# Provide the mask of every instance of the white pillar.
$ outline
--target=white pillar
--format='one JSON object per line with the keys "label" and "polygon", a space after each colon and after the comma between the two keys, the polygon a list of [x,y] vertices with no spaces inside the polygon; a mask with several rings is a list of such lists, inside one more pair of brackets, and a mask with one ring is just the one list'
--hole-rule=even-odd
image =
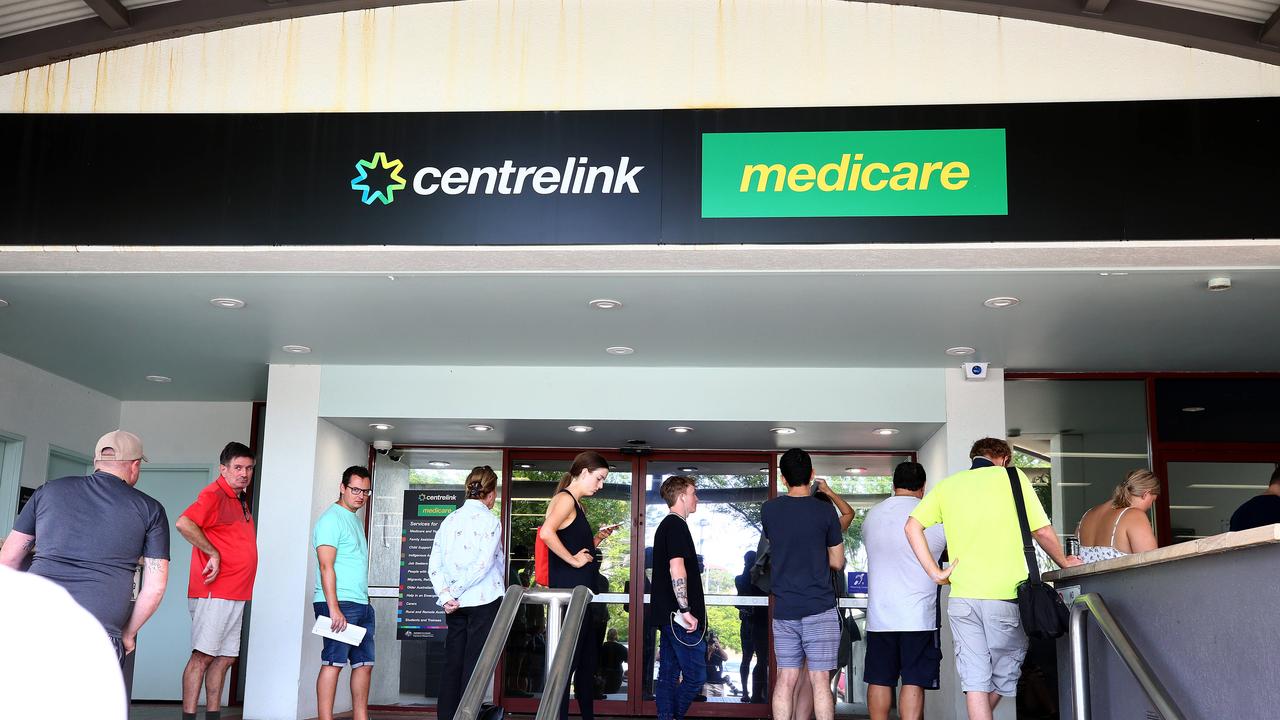
{"label": "white pillar", "polygon": [[[920,463],[925,466],[930,488],[947,476],[970,467],[969,450],[974,442],[983,437],[1005,438],[1007,434],[1003,369],[990,367],[986,380],[968,380],[960,368],[945,369],[946,423],[919,451]],[[955,667],[954,645],[945,618],[945,606],[947,595],[944,589],[944,614],[942,634],[943,657],[939,692],[926,694],[926,720],[964,720],[967,716],[964,697],[960,690]],[[1015,698],[1006,698],[995,711],[995,720],[1013,720],[1016,716]]]}
{"label": "white pillar", "polygon": [[306,635],[310,630],[308,570],[312,560],[310,537],[313,519],[311,513],[314,488],[321,367],[317,366],[274,365],[270,366],[262,458],[263,475],[258,478],[260,489],[256,518],[258,529],[259,564],[254,590],[246,671],[244,714],[245,720],[298,720],[300,716],[299,697],[305,687],[314,685],[315,676],[302,677],[302,651]]}

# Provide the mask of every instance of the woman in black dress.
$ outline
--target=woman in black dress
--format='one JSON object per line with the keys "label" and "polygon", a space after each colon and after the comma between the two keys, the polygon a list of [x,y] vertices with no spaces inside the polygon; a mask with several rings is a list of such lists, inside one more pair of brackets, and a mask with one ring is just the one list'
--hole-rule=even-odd
{"label": "woman in black dress", "polygon": [[[576,456],[568,473],[562,478],[558,490],[551,500],[539,536],[550,551],[548,565],[550,586],[556,588],[572,588],[580,585],[594,589],[599,566],[594,550],[596,546],[613,532],[613,528],[606,526],[593,535],[586,515],[581,505],[581,499],[593,495],[601,488],[609,470],[609,464],[599,453],[588,451]],[[578,637],[573,663],[573,684],[583,720],[593,720],[594,681],[597,649],[589,623],[585,619]],[[562,720],[568,717],[569,694],[567,687],[560,706],[560,716]],[[570,640],[562,637],[561,642]]]}

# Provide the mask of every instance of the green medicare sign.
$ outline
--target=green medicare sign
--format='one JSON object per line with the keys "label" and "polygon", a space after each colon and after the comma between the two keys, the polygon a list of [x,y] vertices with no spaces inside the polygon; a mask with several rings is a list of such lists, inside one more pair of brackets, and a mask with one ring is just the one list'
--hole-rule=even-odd
{"label": "green medicare sign", "polygon": [[702,134],[702,218],[711,218],[1008,215],[1005,134],[1002,129],[953,130],[715,133]]}

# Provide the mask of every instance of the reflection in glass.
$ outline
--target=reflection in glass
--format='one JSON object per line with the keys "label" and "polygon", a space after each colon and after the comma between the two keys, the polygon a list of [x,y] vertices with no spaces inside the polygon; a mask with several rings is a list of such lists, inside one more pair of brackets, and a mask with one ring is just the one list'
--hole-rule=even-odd
{"label": "reflection in glass", "polygon": [[1276,463],[1190,462],[1169,462],[1167,466],[1170,499],[1171,533],[1175,544],[1222,533],[1228,531],[1231,516],[1239,506],[1253,497],[1265,493]]}
{"label": "reflection in glass", "polygon": [[[501,451],[440,450],[408,449],[397,462],[388,455],[379,455],[375,461],[369,536],[370,563],[369,582],[371,589],[382,587],[392,592],[399,587],[403,504],[406,491],[419,488],[463,490],[466,477],[473,467],[483,465],[502,468]],[[443,632],[438,638],[429,640],[412,639],[396,640],[398,599],[391,597],[371,599],[378,620],[375,639],[379,653],[371,679],[370,702],[376,705],[434,705],[438,692],[444,645]],[[500,476],[494,514],[499,517],[504,484]]]}
{"label": "reflection in glass", "polygon": [[1026,473],[1059,535],[1074,534],[1079,520],[1086,510],[1107,501],[1132,469],[1148,467],[1146,394],[1144,381],[1014,380],[1005,382],[1006,414],[1010,442],[1015,451],[1014,464]]}

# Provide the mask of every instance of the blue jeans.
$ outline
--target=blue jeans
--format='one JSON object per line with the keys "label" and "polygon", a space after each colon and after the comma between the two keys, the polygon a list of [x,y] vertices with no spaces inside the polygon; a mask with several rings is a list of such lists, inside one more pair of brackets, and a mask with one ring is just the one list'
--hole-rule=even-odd
{"label": "blue jeans", "polygon": [[673,629],[669,624],[660,627],[661,639],[658,676],[655,691],[658,720],[682,719],[697,695],[701,693],[706,677],[706,646],[702,627],[691,633],[678,626]]}

